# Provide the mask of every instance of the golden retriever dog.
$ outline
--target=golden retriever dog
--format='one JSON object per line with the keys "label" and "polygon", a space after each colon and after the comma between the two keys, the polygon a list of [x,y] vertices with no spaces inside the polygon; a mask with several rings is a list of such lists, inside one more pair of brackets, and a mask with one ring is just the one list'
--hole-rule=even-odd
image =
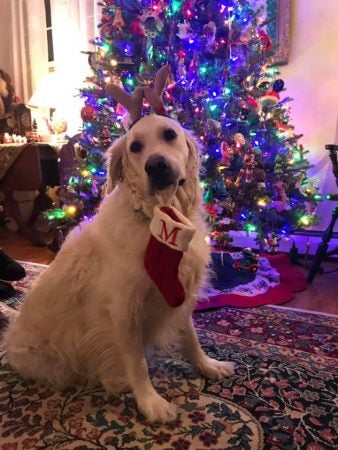
{"label": "golden retriever dog", "polygon": [[[101,383],[109,394],[128,389],[133,392],[139,411],[151,422],[168,422],[176,417],[175,407],[156,392],[149,377],[146,357],[148,348],[159,345],[166,347],[172,344],[179,344],[184,356],[206,377],[217,379],[233,374],[234,368],[233,362],[222,362],[209,358],[200,347],[192,319],[192,315],[200,287],[204,283],[209,251],[206,240],[207,230],[202,216],[199,181],[199,157],[195,141],[176,121],[153,113],[138,120],[125,136],[116,141],[110,150],[109,173],[112,191],[106,195],[97,213],[92,220],[81,224],[69,234],[56,258],[40,276],[23,303],[17,316],[9,325],[5,338],[6,349],[11,366],[24,376],[49,382],[58,387],[64,387],[80,379]],[[165,199],[171,196],[174,207],[194,225],[196,231],[180,263],[179,276],[186,294],[184,302],[175,308],[168,305],[144,268],[144,258],[150,235],[149,224],[159,198]]]}

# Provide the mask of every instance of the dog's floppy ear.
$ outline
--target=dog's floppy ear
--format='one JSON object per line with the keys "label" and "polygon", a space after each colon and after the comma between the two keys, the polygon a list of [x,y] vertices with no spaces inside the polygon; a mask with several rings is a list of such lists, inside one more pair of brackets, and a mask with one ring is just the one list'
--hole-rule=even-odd
{"label": "dog's floppy ear", "polygon": [[107,181],[106,194],[110,193],[118,182],[123,179],[123,156],[126,145],[126,136],[123,136],[114,142],[110,148],[107,153],[108,166],[107,175]]}
{"label": "dog's floppy ear", "polygon": [[182,187],[185,192],[185,200],[187,211],[188,212],[191,208],[195,208],[199,206],[201,199],[201,191],[199,183],[200,160],[199,151],[199,145],[196,140],[188,131],[184,130],[185,134],[186,142],[189,149],[189,156],[187,165],[186,170],[186,180]]}

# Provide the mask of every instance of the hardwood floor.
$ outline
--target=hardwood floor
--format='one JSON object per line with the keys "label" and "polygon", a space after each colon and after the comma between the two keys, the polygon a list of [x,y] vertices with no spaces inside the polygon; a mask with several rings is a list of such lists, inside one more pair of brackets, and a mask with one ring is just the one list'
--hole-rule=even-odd
{"label": "hardwood floor", "polygon": [[[333,273],[321,275],[317,274],[313,282],[306,291],[297,293],[292,301],[282,306],[316,311],[338,315],[338,271]],[[0,227],[0,246],[13,258],[22,261],[26,261],[44,264],[49,264],[56,255],[46,247],[41,248],[35,247],[26,239],[19,234],[10,231],[3,227]],[[338,267],[338,260],[331,262],[325,262],[324,266],[324,270],[333,270]],[[44,239],[48,239],[48,236],[44,236]]]}
{"label": "hardwood floor", "polygon": [[[48,264],[55,258],[55,254],[46,247],[36,247],[28,240],[18,233],[10,231],[4,227],[0,227],[0,247],[13,258],[20,261],[25,261],[43,264]],[[44,240],[48,241],[48,235],[42,235]]]}

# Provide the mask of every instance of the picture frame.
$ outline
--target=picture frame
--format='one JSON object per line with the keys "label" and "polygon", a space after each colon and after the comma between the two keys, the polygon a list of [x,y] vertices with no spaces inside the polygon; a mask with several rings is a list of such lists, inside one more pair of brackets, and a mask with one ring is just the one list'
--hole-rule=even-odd
{"label": "picture frame", "polygon": [[272,57],[272,63],[275,65],[283,65],[288,63],[289,56],[290,42],[291,5],[291,0],[259,0],[259,5],[263,8],[267,23],[266,30],[272,41],[275,49],[276,49]]}

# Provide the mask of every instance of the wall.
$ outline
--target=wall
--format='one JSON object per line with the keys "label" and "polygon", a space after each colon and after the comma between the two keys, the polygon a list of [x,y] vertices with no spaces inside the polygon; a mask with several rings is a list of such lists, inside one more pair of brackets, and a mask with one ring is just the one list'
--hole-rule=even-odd
{"label": "wall", "polygon": [[[320,179],[321,190],[324,194],[329,192],[338,193],[338,188],[331,170],[332,166],[325,148],[325,144],[338,143],[338,34],[338,0],[292,0],[291,23],[291,43],[289,64],[281,67],[281,74],[286,84],[286,94],[295,99],[291,104],[291,115],[296,132],[305,134],[300,142],[309,150],[308,159],[315,166],[310,173]],[[317,229],[325,229],[329,222],[335,202],[324,201],[320,205],[318,211],[323,219]],[[338,222],[334,230],[338,231]]]}

